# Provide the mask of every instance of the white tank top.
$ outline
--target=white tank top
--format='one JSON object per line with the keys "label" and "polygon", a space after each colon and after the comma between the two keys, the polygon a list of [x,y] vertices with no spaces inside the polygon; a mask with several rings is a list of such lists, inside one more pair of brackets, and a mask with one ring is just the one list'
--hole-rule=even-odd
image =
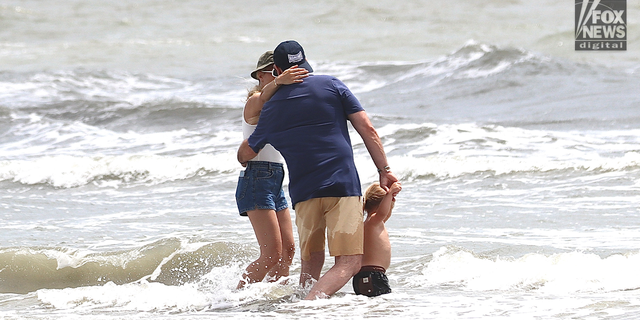
{"label": "white tank top", "polygon": [[[266,144],[264,148],[259,152],[257,156],[249,161],[264,161],[280,163],[284,163],[284,159],[280,153],[270,144]],[[242,118],[242,122],[243,136],[245,140],[252,134],[256,127],[255,125],[248,124],[245,120],[243,115]]]}

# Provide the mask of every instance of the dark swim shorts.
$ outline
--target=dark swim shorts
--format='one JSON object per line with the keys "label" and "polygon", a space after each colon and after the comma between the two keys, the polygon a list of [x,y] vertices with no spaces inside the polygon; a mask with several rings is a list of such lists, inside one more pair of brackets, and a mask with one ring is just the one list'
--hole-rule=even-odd
{"label": "dark swim shorts", "polygon": [[384,294],[391,293],[391,289],[389,285],[388,279],[385,274],[386,270],[384,268],[377,266],[363,266],[359,272],[353,278],[353,288],[356,295],[364,295],[370,297],[378,296]]}

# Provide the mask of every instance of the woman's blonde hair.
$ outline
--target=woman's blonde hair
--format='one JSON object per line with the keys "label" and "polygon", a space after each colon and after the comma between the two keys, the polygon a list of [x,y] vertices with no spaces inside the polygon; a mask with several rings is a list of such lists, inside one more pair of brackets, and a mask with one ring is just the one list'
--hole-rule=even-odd
{"label": "woman's blonde hair", "polygon": [[[387,193],[382,187],[380,187],[379,183],[375,182],[366,189],[364,197],[365,197],[363,209],[368,213],[377,210],[382,200]],[[394,204],[393,202],[390,209],[393,209]]]}
{"label": "woman's blonde hair", "polygon": [[248,99],[256,93],[262,91],[262,87],[261,89],[259,85],[257,85],[252,88],[248,90],[248,94],[246,100],[250,100]]}

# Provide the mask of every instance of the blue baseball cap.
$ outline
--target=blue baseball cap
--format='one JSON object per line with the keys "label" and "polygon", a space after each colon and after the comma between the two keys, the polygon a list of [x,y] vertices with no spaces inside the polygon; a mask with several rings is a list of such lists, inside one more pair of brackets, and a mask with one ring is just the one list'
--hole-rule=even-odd
{"label": "blue baseball cap", "polygon": [[276,66],[284,70],[288,69],[294,65],[298,65],[299,67],[307,69],[309,72],[313,72],[313,70],[306,59],[306,56],[302,47],[299,43],[293,40],[289,40],[280,43],[275,49],[273,53],[273,58]]}

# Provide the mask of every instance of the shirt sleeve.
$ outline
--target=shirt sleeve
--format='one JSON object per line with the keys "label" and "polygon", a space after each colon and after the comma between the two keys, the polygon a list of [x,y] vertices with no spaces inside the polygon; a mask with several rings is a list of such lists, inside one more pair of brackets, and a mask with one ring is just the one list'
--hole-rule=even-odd
{"label": "shirt sleeve", "polygon": [[338,92],[341,98],[345,113],[345,114],[349,115],[360,111],[364,111],[364,109],[361,105],[359,101],[346,85],[343,82],[336,78],[332,80],[333,85]]}

